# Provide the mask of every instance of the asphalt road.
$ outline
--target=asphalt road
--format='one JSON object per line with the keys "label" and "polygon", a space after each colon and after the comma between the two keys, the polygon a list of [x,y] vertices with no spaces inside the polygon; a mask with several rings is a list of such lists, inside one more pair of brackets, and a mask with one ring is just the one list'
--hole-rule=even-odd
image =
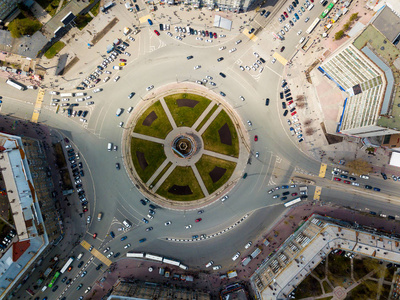
{"label": "asphalt road", "polygon": [[[192,269],[201,269],[211,259],[225,270],[235,266],[231,258],[237,251],[243,251],[245,244],[267,230],[285,211],[281,201],[266,192],[273,186],[287,183],[296,167],[317,175],[321,164],[306,155],[289,133],[286,118],[282,117],[281,103],[279,96],[283,67],[278,61],[274,65],[270,61],[272,52],[283,45],[287,48],[281,54],[288,60],[294,52],[302,35],[296,35],[300,28],[304,33],[310,23],[304,23],[304,15],[291,31],[287,33],[283,42],[273,41],[271,33],[279,24],[275,15],[267,19],[257,16],[253,22],[266,29],[259,36],[268,41],[268,47],[262,47],[242,34],[224,42],[225,50],[219,51],[220,44],[200,47],[168,37],[164,32],[158,38],[148,26],[144,27],[140,36],[127,50],[140,55],[133,60],[128,59],[128,66],[118,73],[121,77],[117,83],[112,80],[117,73],[113,72],[110,82],[98,84],[104,91],[96,94],[86,90],[96,104],[89,107],[88,123],[82,124],[78,118],[68,118],[65,113],[55,113],[54,107],[50,105],[51,97],[47,92],[38,122],[51,126],[69,139],[80,154],[86,173],[83,181],[90,208],[81,222],[90,214],[92,218],[83,239],[101,252],[108,246],[115,253],[120,252],[122,257],[128,251],[144,251],[180,260]],[[260,152],[260,158],[252,157],[252,164],[246,166],[247,178],[240,181],[229,194],[229,199],[225,202],[218,201],[204,208],[205,212],[199,216],[196,211],[180,211],[157,208],[154,219],[147,225],[140,220],[147,215],[148,206],[143,206],[139,201],[142,197],[140,190],[133,186],[125,171],[115,169],[115,162],[123,163],[120,150],[107,152],[107,143],[111,142],[120,147],[124,128],[117,127],[120,121],[126,122],[129,116],[126,109],[137,104],[148,96],[146,87],[153,84],[156,89],[170,83],[200,80],[210,75],[218,86],[209,88],[218,94],[222,90],[226,95],[225,100],[238,112],[244,124],[250,119],[253,124],[251,128],[246,125],[252,142],[249,157],[256,151]],[[328,168],[322,196],[322,201],[377,211],[389,211],[395,208],[395,204],[377,201],[376,197],[384,198],[386,194],[400,196],[395,183],[372,177],[367,183],[383,188],[381,194],[375,197],[376,192],[360,196],[353,192],[348,193],[341,190],[328,188],[331,169]],[[94,269],[101,262],[95,257],[87,268],[77,269],[77,261],[68,276],[75,279],[69,288],[59,281],[60,288],[54,293],[47,291],[39,296],[63,296],[76,300],[85,289],[103,276],[104,266],[99,272]],[[26,119],[31,119],[36,91],[15,92],[11,87],[2,87],[3,105],[0,112]],[[213,234],[229,227],[245,215],[249,215],[244,222],[223,234],[205,241],[193,242],[167,242],[166,238],[190,239],[192,235]],[[262,73],[239,70],[239,65],[256,61],[254,50],[267,60]],[[83,260],[88,261],[90,253],[79,244],[71,253],[77,256],[81,251],[85,253]],[[134,224],[128,232],[117,231],[125,218]],[[318,2],[315,8],[306,14],[312,21],[323,9]],[[118,118],[115,113],[118,108],[124,108],[125,112]],[[101,222],[97,221],[98,212],[105,213]],[[79,273],[86,269],[88,273],[82,280]],[[100,63],[99,57],[95,57],[91,63],[95,65]],[[84,285],[80,292],[75,289],[82,281]],[[117,236],[113,240],[108,234],[112,230]],[[136,93],[132,100],[127,97],[130,92]],[[265,107],[265,100],[270,97],[270,105]],[[146,233],[145,228],[150,226],[155,229]],[[253,142],[253,135],[258,135],[259,141]],[[224,72],[228,77],[222,78],[218,72]],[[137,243],[143,238],[148,239],[144,244]],[[229,54],[228,50],[235,47],[237,51]],[[127,239],[121,243],[120,237],[127,235]],[[122,248],[128,243],[133,245],[128,249]],[[239,45],[234,44],[237,39],[243,40]],[[216,62],[218,57],[224,57],[224,61]],[[201,65],[201,69],[193,70],[195,65]],[[170,226],[163,225],[167,221],[173,222]],[[195,223],[198,216],[204,221]],[[185,59],[189,55],[195,56],[190,60]],[[245,101],[240,101],[239,96],[245,97]],[[97,239],[91,238],[97,232]],[[192,228],[184,229],[191,223]],[[277,171],[281,176],[273,176]],[[311,196],[315,188],[310,188]],[[289,163],[281,164],[282,159]],[[347,187],[351,190],[361,188]],[[299,191],[291,188],[291,192]]]}

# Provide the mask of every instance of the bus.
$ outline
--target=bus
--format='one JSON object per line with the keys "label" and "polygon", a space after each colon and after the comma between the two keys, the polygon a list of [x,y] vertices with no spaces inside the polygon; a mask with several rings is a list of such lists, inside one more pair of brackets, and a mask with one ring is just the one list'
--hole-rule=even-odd
{"label": "bus", "polygon": [[296,198],[288,202],[284,203],[284,206],[287,207],[291,206],[301,201],[301,198],[299,197],[297,198]]}
{"label": "bus", "polygon": [[60,97],[65,97],[63,98],[68,97],[74,97],[74,93],[62,93],[61,92]]}
{"label": "bus", "polygon": [[15,88],[19,90],[26,90],[26,86],[12,79],[8,79],[6,82],[6,83]]}
{"label": "bus", "polygon": [[61,274],[63,274],[69,267],[75,259],[75,257],[71,256],[63,267],[60,271]]}
{"label": "bus", "polygon": [[308,29],[307,29],[306,33],[309,34],[313,31],[320,21],[319,17],[318,19],[317,17]]}
{"label": "bus", "polygon": [[48,288],[52,288],[54,284],[57,280],[61,273],[60,272],[56,272],[53,278],[50,283],[49,282]]}
{"label": "bus", "polygon": [[144,257],[144,253],[134,253],[130,252],[132,253],[128,253],[127,252],[126,257],[133,258],[142,258]]}
{"label": "bus", "polygon": [[163,259],[163,257],[158,256],[146,253],[145,256],[146,259],[152,259],[150,260],[160,261],[160,263]]}
{"label": "bus", "polygon": [[330,3],[328,6],[323,12],[320,16],[319,18],[322,19],[326,17],[326,16],[330,11],[333,7],[334,5],[334,3]]}
{"label": "bus", "polygon": [[179,261],[171,260],[172,259],[163,258],[163,263],[174,265],[179,267],[180,263]]}

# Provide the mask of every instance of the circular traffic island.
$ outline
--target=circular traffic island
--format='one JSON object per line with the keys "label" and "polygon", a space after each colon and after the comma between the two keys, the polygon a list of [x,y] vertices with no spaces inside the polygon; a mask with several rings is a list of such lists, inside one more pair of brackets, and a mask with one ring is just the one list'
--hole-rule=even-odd
{"label": "circular traffic island", "polygon": [[221,105],[218,99],[214,99],[203,92],[198,93],[194,90],[187,91],[187,92],[161,95],[151,101],[144,102],[140,110],[131,117],[129,133],[125,138],[127,152],[125,156],[128,168],[137,186],[154,201],[175,206],[181,206],[186,207],[198,204],[198,200],[211,201],[221,194],[239,178],[243,168],[243,164],[239,163],[240,149],[240,139],[235,125],[237,117],[232,114],[226,104]]}

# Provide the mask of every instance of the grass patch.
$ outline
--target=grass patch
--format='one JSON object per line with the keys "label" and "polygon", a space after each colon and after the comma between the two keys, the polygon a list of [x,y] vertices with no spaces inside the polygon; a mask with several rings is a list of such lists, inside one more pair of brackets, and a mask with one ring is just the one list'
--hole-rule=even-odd
{"label": "grass patch", "polygon": [[375,299],[377,294],[378,288],[378,283],[374,281],[368,280],[366,280],[361,284],[357,286],[348,293],[346,298],[344,299],[353,300],[360,300],[371,299]]}
{"label": "grass patch", "polygon": [[213,108],[209,111],[209,112],[200,123],[197,127],[196,130],[197,131],[199,131],[204,125],[211,116],[217,109],[218,107],[218,105],[214,104]]}
{"label": "grass patch", "polygon": [[[217,190],[221,186],[226,183],[231,176],[236,166],[236,163],[224,160],[214,157],[206,155],[203,155],[200,159],[196,164],[196,166],[207,189],[210,194]],[[216,166],[222,168],[226,169],[225,173],[219,180],[214,183],[211,178],[209,174]]]}
{"label": "grass patch", "polygon": [[100,2],[99,0],[92,8],[90,11],[94,16],[97,16],[99,12]]}
{"label": "grass patch", "polygon": [[[193,94],[179,93],[181,94],[177,94],[171,95],[164,97],[164,99],[177,126],[180,127],[191,127],[200,116],[207,107],[210,104],[211,100],[201,96]],[[176,101],[179,99],[186,99],[195,100],[199,102],[193,107],[183,106],[179,107]]]}
{"label": "grass patch", "polygon": [[[238,157],[239,151],[239,146],[238,137],[235,126],[226,112],[222,110],[202,135],[204,143],[204,148],[208,150],[227,155],[235,157]],[[227,124],[231,133],[232,139],[232,145],[229,145],[221,143],[220,138],[218,131],[225,123]]]}
{"label": "grass patch", "polygon": [[168,163],[165,167],[159,174],[151,184],[153,186],[158,182],[165,173],[170,167],[172,164],[172,162],[168,162]]}
{"label": "grass patch", "polygon": [[59,42],[54,43],[44,54],[46,58],[50,59],[54,57],[56,55],[65,47],[65,43],[61,41],[57,41]]}
{"label": "grass patch", "polygon": [[377,270],[380,266],[378,260],[370,258],[365,258],[361,259],[353,259],[353,263],[354,279],[359,280],[373,270]]}
{"label": "grass patch", "polygon": [[320,279],[324,279],[326,275],[325,272],[326,264],[325,266],[326,261],[325,259],[325,261],[320,263],[313,271],[313,274],[319,278]]}
{"label": "grass patch", "polygon": [[299,299],[309,297],[317,296],[322,294],[321,286],[320,285],[319,281],[312,276],[309,275],[303,280],[297,288],[295,294],[296,299]]}
{"label": "grass patch", "polygon": [[84,15],[78,15],[74,21],[76,24],[78,29],[81,30],[93,19],[88,13]]}
{"label": "grass patch", "polygon": [[[158,194],[169,199],[181,201],[188,201],[203,198],[204,195],[196,178],[191,167],[176,167],[168,177],[163,183],[157,191]],[[193,194],[187,195],[176,195],[167,191],[174,185],[185,186],[189,186]]]}
{"label": "grass patch", "polygon": [[[172,127],[164,110],[161,105],[160,101],[157,101],[144,112],[140,117],[134,129],[134,132],[155,137],[164,139],[167,135],[172,129]],[[143,125],[143,122],[149,114],[154,111],[158,117],[152,122],[151,126],[147,126]]]}
{"label": "grass patch", "polygon": [[[153,174],[159,167],[166,158],[164,150],[163,145],[149,141],[136,138],[131,138],[131,151],[132,161],[135,167],[136,171],[143,182],[147,182]],[[140,165],[136,152],[137,151],[144,153],[145,158],[148,165],[144,170]]]}
{"label": "grass patch", "polygon": [[350,277],[351,273],[351,270],[350,259],[346,257],[339,255],[330,255],[329,258],[328,270],[335,276],[342,277]]}
{"label": "grass patch", "polygon": [[[56,13],[56,11],[59,5],[60,1],[61,0],[37,0],[36,2],[48,13],[53,17]],[[66,3],[66,0],[65,1]]]}
{"label": "grass patch", "polygon": [[329,293],[333,291],[333,290],[327,281],[323,280],[325,281],[322,282],[325,293]]}
{"label": "grass patch", "polygon": [[390,281],[391,282],[393,278],[395,272],[397,268],[396,267],[392,267],[390,268],[386,268],[386,272],[384,274],[384,278],[386,281]]}

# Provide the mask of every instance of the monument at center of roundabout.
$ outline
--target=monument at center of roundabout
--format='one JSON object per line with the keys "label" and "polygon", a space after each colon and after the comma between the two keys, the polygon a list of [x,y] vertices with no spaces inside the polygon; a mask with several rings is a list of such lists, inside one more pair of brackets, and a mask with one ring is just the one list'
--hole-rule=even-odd
{"label": "monument at center of roundabout", "polygon": [[151,100],[143,101],[135,109],[130,117],[128,129],[123,138],[125,166],[132,181],[141,191],[145,196],[162,206],[187,208],[193,206],[199,206],[199,201],[203,205],[216,200],[223,195],[241,178],[249,153],[246,146],[247,141],[242,132],[240,119],[228,104],[223,102],[216,94],[205,89],[200,89],[191,88],[186,85],[182,92],[166,93],[155,94]]}

